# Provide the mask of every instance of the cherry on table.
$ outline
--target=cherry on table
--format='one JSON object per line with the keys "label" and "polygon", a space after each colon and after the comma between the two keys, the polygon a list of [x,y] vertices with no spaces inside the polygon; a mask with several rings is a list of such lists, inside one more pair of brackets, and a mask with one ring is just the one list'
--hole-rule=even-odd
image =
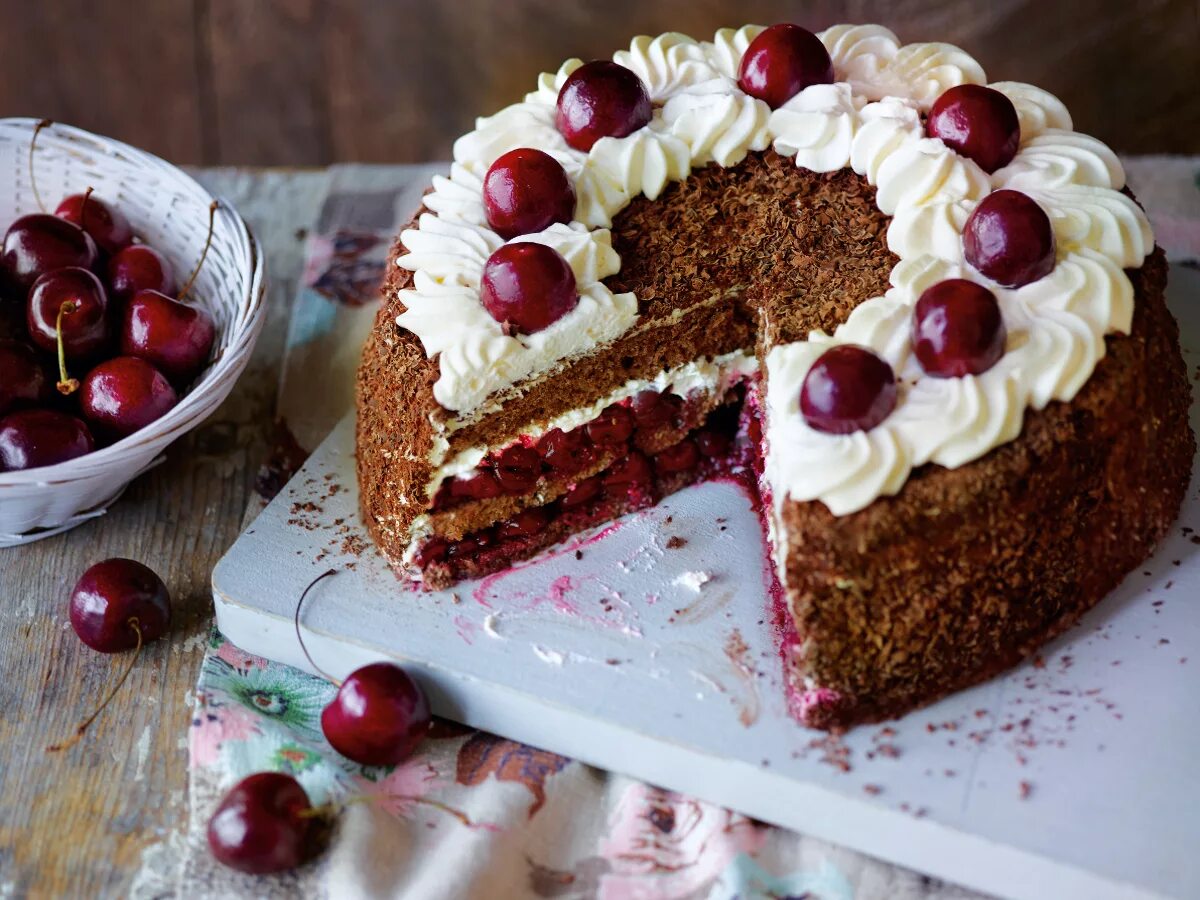
{"label": "cherry on table", "polygon": [[179,397],[169,381],[149,363],[136,357],[120,356],[99,364],[84,379],[80,395],[81,408],[85,417],[101,435],[111,440],[118,440],[132,434],[160,418],[177,404]]}
{"label": "cherry on table", "polygon": [[55,210],[55,215],[81,228],[90,235],[99,248],[109,255],[116,253],[133,242],[133,230],[127,218],[115,207],[96,197],[90,189],[85,193],[71,195],[63,199]]}
{"label": "cherry on table", "polygon": [[55,410],[41,409],[30,409],[11,412],[0,420],[0,471],[18,471],[54,465],[86,455],[95,449],[95,442],[87,425],[75,416]]}
{"label": "cherry on table", "polygon": [[1010,99],[998,90],[981,85],[965,84],[950,88],[940,95],[931,108],[925,127],[928,136],[940,139],[959,154],[973,160],[986,172],[990,174],[1007,165],[1016,156],[1020,141],[1020,125],[1015,107]]}
{"label": "cherry on table", "polygon": [[291,775],[275,772],[262,772],[245,777],[226,794],[207,825],[207,840],[214,858],[225,866],[251,874],[272,874],[295,868],[312,858],[320,848],[316,837],[321,831],[317,813],[302,786]]}
{"label": "cherry on table", "polygon": [[26,304],[26,322],[30,339],[43,351],[56,352],[61,348],[63,358],[73,360],[95,357],[109,344],[111,337],[108,297],[101,282],[90,270],[80,267],[66,267],[44,274],[32,284]]}
{"label": "cherry on table", "polygon": [[170,624],[170,598],[165,583],[152,569],[131,559],[112,558],[93,565],[81,577],[71,593],[69,607],[70,620],[75,633],[84,644],[97,651],[111,654],[135,648],[139,642],[148,643],[166,634]]}
{"label": "cherry on table", "polygon": [[869,349],[851,344],[842,344],[826,350],[811,367],[803,382],[800,397],[800,410],[807,424],[816,430],[831,434],[843,435],[872,429],[883,421],[895,407],[898,390],[891,365]]}
{"label": "cherry on table", "polygon": [[7,229],[0,254],[0,265],[12,289],[22,293],[28,290],[38,278],[50,272],[67,267],[93,269],[98,261],[98,249],[91,236],[74,224],[55,215],[38,213],[20,217]]}
{"label": "cherry on table", "polygon": [[1038,280],[1051,272],[1055,264],[1055,238],[1049,217],[1039,204],[1024,193],[1010,189],[996,190],[983,199],[968,218],[963,230],[963,248],[966,261],[987,277],[1006,287],[1020,287]]}
{"label": "cherry on table", "polygon": [[362,667],[350,674],[340,686],[334,699],[323,711],[321,717],[322,730],[332,746],[345,757],[363,765],[396,765],[409,757],[428,730],[431,718],[428,702],[422,688],[399,666],[385,661]]}
{"label": "cherry on table", "polygon": [[936,377],[957,377],[979,374],[991,368],[1005,353],[1006,331],[998,302],[990,290],[973,282],[962,279],[949,279],[931,286],[923,292],[914,309],[913,338],[914,351],[924,371]]}
{"label": "cherry on table", "polygon": [[780,107],[803,89],[815,84],[834,83],[834,70],[828,51],[818,37],[806,29],[792,23],[781,23],[766,28],[747,47],[739,67],[738,85],[746,94],[764,101],[773,109]]}
{"label": "cherry on table", "polygon": [[41,363],[32,347],[14,340],[0,338],[0,417],[18,406],[29,406],[47,403],[51,397],[50,382]]}
{"label": "cherry on table", "polygon": [[507,240],[521,235],[539,232],[555,223],[569,223],[573,218],[576,200],[575,188],[560,163],[544,151],[530,148],[518,148],[502,155],[489,168],[484,180],[483,195],[486,218],[493,230]]}
{"label": "cherry on table", "polygon": [[141,290],[153,290],[172,297],[176,292],[177,285],[173,268],[168,260],[158,251],[146,244],[129,245],[113,255],[108,261],[107,274],[111,295],[115,301],[126,302]]}
{"label": "cherry on table", "polygon": [[599,60],[583,64],[567,78],[558,94],[556,108],[556,127],[571,147],[587,153],[601,137],[624,137],[645,126],[652,120],[653,108],[645,85],[633,71],[611,61]]}
{"label": "cherry on table", "polygon": [[575,276],[565,258],[553,248],[535,242],[518,242],[505,245],[492,254],[485,264],[481,282],[481,299],[488,312],[495,320],[513,328],[520,333],[531,334],[544,329],[572,310],[578,302]]}

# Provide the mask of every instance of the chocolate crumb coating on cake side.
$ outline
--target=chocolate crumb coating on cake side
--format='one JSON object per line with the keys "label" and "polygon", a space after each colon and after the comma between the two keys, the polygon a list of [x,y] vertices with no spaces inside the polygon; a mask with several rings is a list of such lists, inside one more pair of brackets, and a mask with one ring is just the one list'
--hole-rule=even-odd
{"label": "chocolate crumb coating on cake side", "polygon": [[[931,464],[914,471],[900,492],[851,515],[833,516],[823,503],[785,501],[780,515],[786,540],[783,584],[797,638],[786,665],[807,724],[831,730],[891,717],[1004,671],[1068,626],[1149,555],[1179,511],[1195,450],[1187,419],[1191,395],[1174,322],[1163,301],[1167,265],[1159,249],[1132,276],[1136,302],[1132,335],[1107,337],[1108,352],[1075,400],[1027,411],[1020,437],[953,471]],[[456,422],[447,458],[470,446],[502,446],[557,415],[589,404],[632,379],[651,379],[663,370],[737,350],[757,351],[804,338],[816,327],[831,333],[859,303],[885,292],[896,258],[885,246],[889,219],[875,207],[875,190],[851,170],[815,174],[768,150],[727,169],[712,164],[667,187],[655,202],[636,198],[615,219],[611,237],[623,268],[604,282],[615,292],[632,291],[639,297],[639,323],[620,339],[500,394],[498,409]],[[418,338],[394,323],[412,275],[394,263],[404,251],[396,241],[389,263],[384,298],[358,376],[357,462],[363,520],[385,556],[399,568],[413,520],[428,511],[434,424],[454,419],[432,397],[439,361],[427,359]],[[435,515],[435,532],[455,538],[557,496],[584,473],[555,481],[543,478],[530,494],[465,504]],[[515,558],[528,556],[588,524],[554,525]],[[435,565],[423,572],[427,586],[440,587],[487,570],[453,573]],[[663,446],[679,439],[708,408],[729,398],[709,396],[689,422],[658,437]]]}

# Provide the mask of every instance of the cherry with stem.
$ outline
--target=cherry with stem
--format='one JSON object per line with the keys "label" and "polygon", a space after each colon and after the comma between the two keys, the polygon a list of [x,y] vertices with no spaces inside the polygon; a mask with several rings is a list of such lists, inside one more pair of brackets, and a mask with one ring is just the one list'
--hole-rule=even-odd
{"label": "cherry with stem", "polygon": [[52,125],[54,121],[47,119],[42,119],[35,125],[28,149],[28,162],[31,188],[35,201],[41,211],[46,214],[47,210],[42,200],[37,185],[35,173],[34,156],[36,143],[39,135],[43,129]]}
{"label": "cherry with stem", "polygon": [[63,338],[63,317],[77,311],[79,307],[77,302],[68,299],[61,304],[56,318],[56,340],[60,379],[55,386],[62,396],[69,396],[79,389],[80,384],[79,380],[69,376],[67,369],[65,348]]}

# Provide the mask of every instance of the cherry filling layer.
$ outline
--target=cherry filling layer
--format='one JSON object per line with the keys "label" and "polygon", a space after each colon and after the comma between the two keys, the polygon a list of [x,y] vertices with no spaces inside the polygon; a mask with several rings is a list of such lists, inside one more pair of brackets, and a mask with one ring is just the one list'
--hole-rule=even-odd
{"label": "cherry filling layer", "polygon": [[[535,441],[524,440],[487,457],[474,472],[444,482],[433,503],[434,512],[456,508],[468,502],[529,493],[542,479],[558,482],[576,472],[591,472],[605,456],[613,460],[599,471],[568,484],[566,490],[549,503],[525,509],[499,523],[472,532],[457,540],[434,536],[421,543],[414,560],[419,569],[447,569],[454,579],[493,572],[583,529],[657,503],[660,498],[695,481],[716,477],[748,463],[747,437],[739,426],[745,391],[740,384],[729,390],[724,403],[701,417],[691,407],[700,399],[647,391],[605,409],[598,418],[571,431],[552,430]],[[678,430],[699,419],[699,424],[678,438]]]}

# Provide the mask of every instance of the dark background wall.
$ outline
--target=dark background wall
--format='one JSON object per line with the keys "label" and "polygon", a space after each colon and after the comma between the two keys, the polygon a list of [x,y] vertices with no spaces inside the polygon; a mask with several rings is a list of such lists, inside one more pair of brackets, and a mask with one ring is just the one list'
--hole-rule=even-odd
{"label": "dark background wall", "polygon": [[346,160],[393,162],[448,158],[451,139],[469,128],[475,115],[493,111],[529,90],[537,73],[571,56],[606,57],[636,34],[677,30],[705,39],[719,26],[790,20],[816,30],[837,22],[881,22],[906,41],[943,40],[963,46],[983,64],[991,80],[1024,80],[1055,92],[1071,109],[1077,125],[1123,152],[1200,152],[1200,0],[939,0],[478,0],[0,0],[0,114],[56,118],[131,142],[180,163],[307,166]]}

